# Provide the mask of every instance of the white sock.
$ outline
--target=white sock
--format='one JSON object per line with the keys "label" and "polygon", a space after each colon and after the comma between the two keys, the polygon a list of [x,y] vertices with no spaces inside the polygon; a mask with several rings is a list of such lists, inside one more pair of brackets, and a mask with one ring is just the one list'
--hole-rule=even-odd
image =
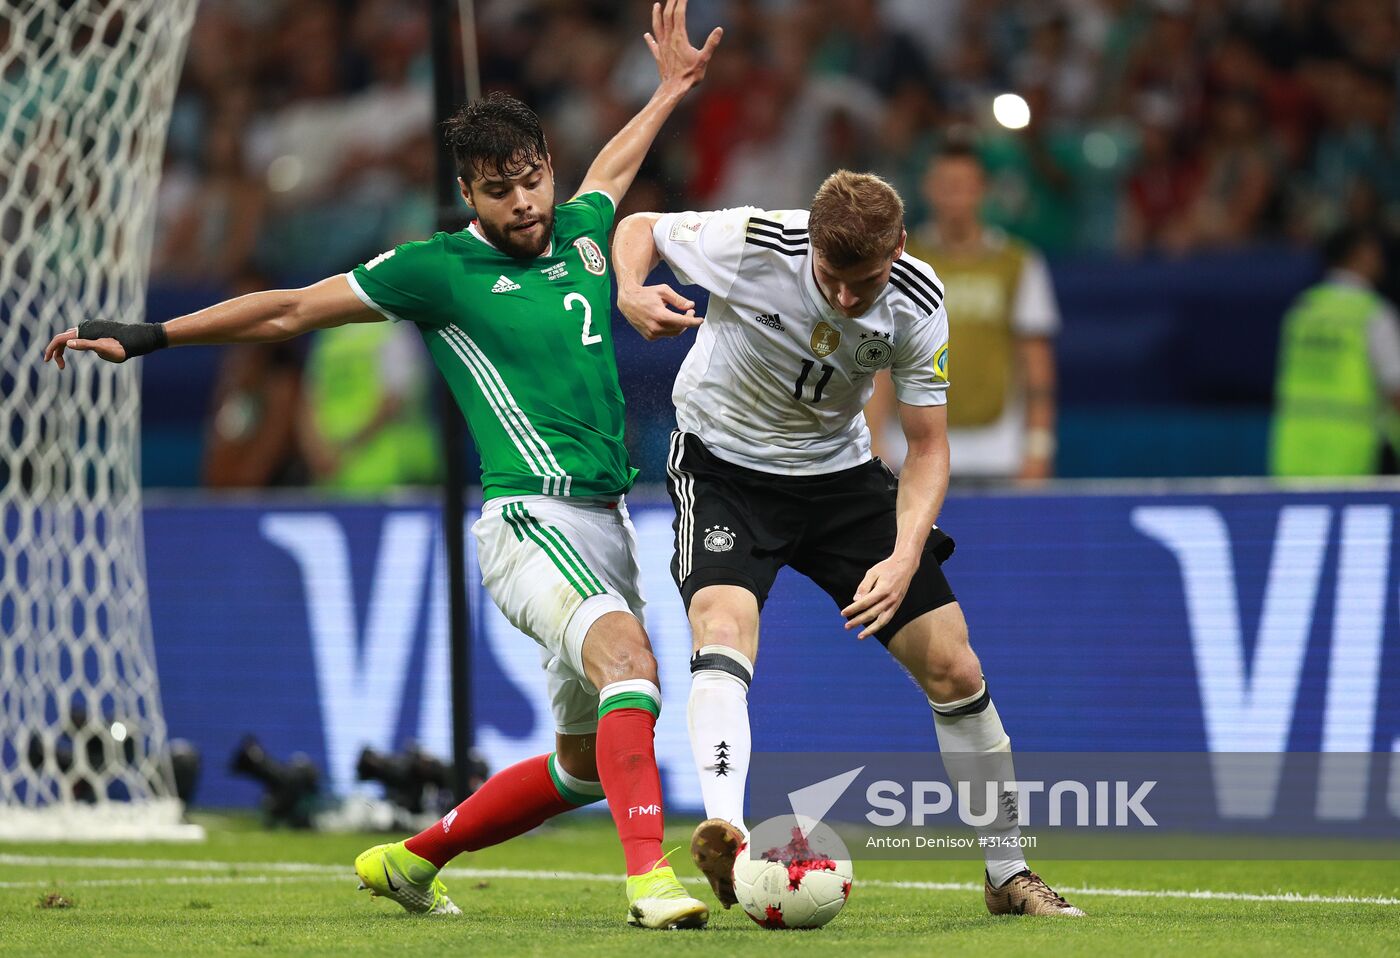
{"label": "white sock", "polygon": [[[1011,781],[1015,778],[1009,740],[984,681],[977,693],[964,699],[946,703],[930,703],[934,712],[936,734],[945,767],[955,787],[958,780],[970,782],[970,810],[975,817],[986,813],[987,781]],[[988,877],[993,886],[999,886],[1029,866],[1015,845],[990,844],[984,847]],[[1015,793],[1003,792],[996,817],[989,825],[976,829],[979,836],[1013,843],[1021,837],[1015,814]]]}
{"label": "white sock", "polygon": [[693,755],[699,777],[707,817],[726,819],[748,835],[743,818],[746,783],[751,754],[751,736],[747,700],[753,667],[748,658],[736,650],[721,645],[706,645],[696,652],[691,662],[692,684],[688,705],[688,725]]}

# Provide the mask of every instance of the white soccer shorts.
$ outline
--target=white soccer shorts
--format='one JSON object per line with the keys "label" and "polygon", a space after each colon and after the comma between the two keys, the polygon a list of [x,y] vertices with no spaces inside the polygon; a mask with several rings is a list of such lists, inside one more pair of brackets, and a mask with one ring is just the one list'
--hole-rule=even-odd
{"label": "white soccer shorts", "polygon": [[546,674],[557,732],[564,734],[588,734],[597,728],[598,690],[586,676],[582,662],[582,646],[589,629],[598,618],[610,612],[627,612],[644,621],[636,533],[622,499],[521,496],[492,499],[484,504],[481,518],[472,526],[483,582],[493,601],[513,625],[541,645],[541,662]]}

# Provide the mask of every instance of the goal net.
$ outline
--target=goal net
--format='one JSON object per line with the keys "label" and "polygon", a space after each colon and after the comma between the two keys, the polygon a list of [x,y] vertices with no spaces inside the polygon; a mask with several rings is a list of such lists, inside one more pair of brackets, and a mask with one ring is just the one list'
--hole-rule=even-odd
{"label": "goal net", "polygon": [[47,339],[87,318],[142,322],[154,205],[169,116],[196,0],[3,0],[0,4],[0,839],[132,839],[201,837],[199,828],[182,823],[159,694],[145,582],[139,478],[139,378],[135,364],[114,365],[81,355],[63,372],[38,362]]}

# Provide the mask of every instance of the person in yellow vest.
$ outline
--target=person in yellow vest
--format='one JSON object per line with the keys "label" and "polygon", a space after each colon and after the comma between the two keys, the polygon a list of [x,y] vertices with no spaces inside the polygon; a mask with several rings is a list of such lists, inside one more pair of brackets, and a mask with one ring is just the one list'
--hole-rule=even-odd
{"label": "person in yellow vest", "polygon": [[1365,476],[1394,470],[1396,450],[1400,448],[1400,322],[1394,308],[1374,290],[1385,269],[1383,246],[1376,232],[1356,227],[1342,229],[1325,243],[1324,254],[1329,270],[1323,281],[1301,293],[1283,318],[1270,451],[1270,472],[1277,476]]}
{"label": "person in yellow vest", "polygon": [[[986,189],[986,171],[973,147],[949,143],[933,159],[924,178],[924,191],[935,219],[908,239],[909,251],[931,264],[945,285],[949,327],[949,366],[958,388],[948,407],[951,475],[954,480],[1014,480],[1033,484],[1053,477],[1056,446],[1056,366],[1052,342],[1061,322],[1049,272],[1039,252],[981,221],[980,212]],[[884,374],[867,409],[876,454],[897,469],[903,458],[890,381]]]}
{"label": "person in yellow vest", "polygon": [[350,493],[371,494],[401,486],[433,483],[439,475],[439,456],[430,410],[426,355],[415,328],[399,323],[355,323],[317,332],[306,366],[300,424],[304,453],[318,486]]}

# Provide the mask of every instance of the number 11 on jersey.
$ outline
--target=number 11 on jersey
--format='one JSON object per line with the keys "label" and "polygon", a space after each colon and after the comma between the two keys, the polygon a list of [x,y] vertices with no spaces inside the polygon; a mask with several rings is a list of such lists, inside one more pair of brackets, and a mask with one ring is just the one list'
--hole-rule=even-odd
{"label": "number 11 on jersey", "polygon": [[591,328],[592,322],[591,305],[588,299],[578,292],[570,292],[564,298],[564,307],[566,311],[572,311],[574,302],[582,303],[584,316],[581,341],[584,346],[597,344],[602,342],[602,334],[593,334]]}
{"label": "number 11 on jersey", "polygon": [[[805,384],[816,364],[809,360],[802,360],[802,369],[797,379],[794,387],[793,398],[800,401],[804,401],[803,390]],[[823,391],[834,373],[834,367],[822,363],[822,374],[815,384],[812,397],[810,402],[814,404],[820,402]]]}

